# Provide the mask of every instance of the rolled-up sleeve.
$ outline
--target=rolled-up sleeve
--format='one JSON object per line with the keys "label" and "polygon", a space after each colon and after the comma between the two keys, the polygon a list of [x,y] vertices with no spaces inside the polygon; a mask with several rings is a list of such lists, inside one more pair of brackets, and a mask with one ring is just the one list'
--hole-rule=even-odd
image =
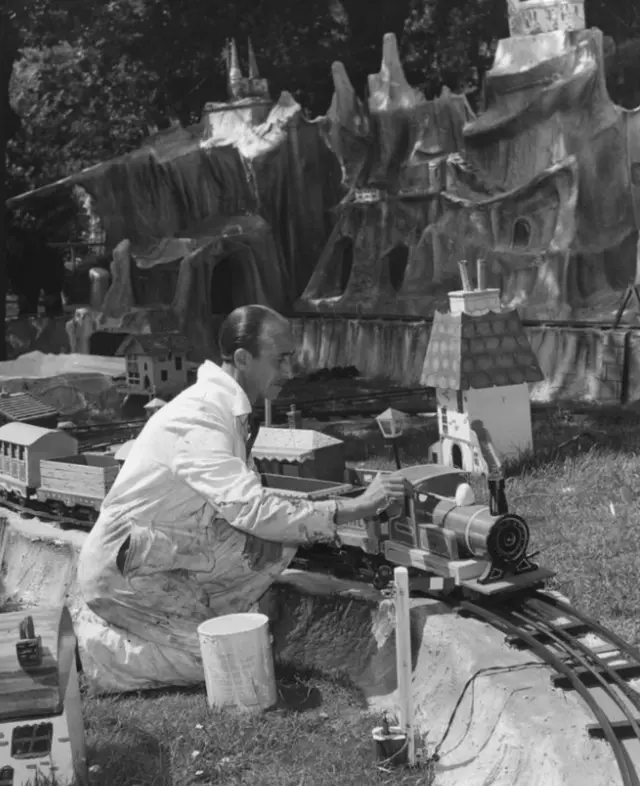
{"label": "rolled-up sleeve", "polygon": [[177,477],[210,503],[231,526],[261,539],[295,545],[332,541],[336,538],[335,502],[329,501],[311,502],[307,500],[291,500],[273,493],[263,487],[258,474],[250,470],[242,459],[233,454],[234,437],[221,418],[217,422],[191,426],[178,440],[171,468]]}

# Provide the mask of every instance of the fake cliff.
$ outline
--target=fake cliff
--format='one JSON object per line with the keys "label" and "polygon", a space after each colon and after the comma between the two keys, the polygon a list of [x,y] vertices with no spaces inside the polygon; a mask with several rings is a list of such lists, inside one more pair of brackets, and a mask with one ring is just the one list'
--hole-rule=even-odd
{"label": "fake cliff", "polygon": [[331,229],[331,210],[340,198],[340,166],[324,142],[319,123],[306,120],[298,103],[285,91],[273,102],[266,81],[260,78],[253,50],[249,47],[249,76],[243,76],[235,43],[231,45],[228,61],[229,102],[206,104],[199,124],[185,128],[176,122],[163,132],[155,129],[139,150],[103,163],[48,186],[9,200],[10,207],[65,189],[79,187],[89,194],[93,212],[98,216],[106,237],[105,246],[114,251],[109,273],[97,270],[92,308],[81,313],[70,325],[72,350],[88,352],[87,336],[94,331],[118,331],[125,333],[181,332],[187,336],[197,359],[208,349],[217,324],[233,307],[258,302],[287,312],[304,288]]}
{"label": "fake cliff", "polygon": [[358,99],[341,64],[333,65],[335,95],[327,118],[329,143],[342,165],[343,183],[350,191],[338,208],[338,221],[297,308],[301,311],[430,315],[444,304],[461,259],[487,258],[490,271],[489,285],[500,287],[503,308],[517,308],[522,318],[611,319],[636,270],[636,245],[640,215],[640,110],[628,111],[612,103],[605,86],[602,33],[596,29],[585,30],[583,1],[547,0],[508,0],[511,38],[499,41],[492,70],[485,77],[485,109],[477,118],[463,97],[444,92],[437,101],[426,101],[405,79],[393,35],[385,36],[381,72],[369,78],[369,101]]}

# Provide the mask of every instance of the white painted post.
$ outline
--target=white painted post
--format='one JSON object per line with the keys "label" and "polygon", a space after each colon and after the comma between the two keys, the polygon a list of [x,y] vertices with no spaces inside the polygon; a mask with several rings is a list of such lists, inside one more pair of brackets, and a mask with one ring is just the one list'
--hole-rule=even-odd
{"label": "white painted post", "polygon": [[396,618],[396,663],[398,682],[399,724],[406,737],[407,742],[408,766],[415,766],[416,761],[412,691],[412,667],[410,625],[410,609],[408,571],[405,567],[396,567],[394,571]]}
{"label": "white painted post", "polygon": [[264,403],[264,407],[265,421],[264,425],[267,427],[271,427],[272,423],[272,419],[271,400],[266,398],[265,397]]}

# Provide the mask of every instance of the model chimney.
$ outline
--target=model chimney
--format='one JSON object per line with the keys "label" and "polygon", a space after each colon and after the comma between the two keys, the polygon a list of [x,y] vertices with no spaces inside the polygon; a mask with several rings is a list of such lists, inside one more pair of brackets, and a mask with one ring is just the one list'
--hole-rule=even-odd
{"label": "model chimney", "polygon": [[486,260],[480,258],[477,263],[477,287],[474,291],[471,286],[467,260],[459,261],[459,267],[462,284],[462,290],[449,292],[451,314],[456,315],[463,313],[473,315],[480,315],[490,312],[500,312],[501,308],[500,301],[500,289],[486,288]]}

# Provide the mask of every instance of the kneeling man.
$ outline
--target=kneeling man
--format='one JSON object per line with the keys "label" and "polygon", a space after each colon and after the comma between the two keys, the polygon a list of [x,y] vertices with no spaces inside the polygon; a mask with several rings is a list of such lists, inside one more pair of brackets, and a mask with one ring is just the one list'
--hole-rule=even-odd
{"label": "kneeling man", "polygon": [[358,499],[315,502],[285,499],[264,488],[257,473],[246,465],[252,405],[261,398],[275,398],[290,375],[295,347],[289,322],[271,309],[251,305],[232,312],[222,325],[219,336],[221,367],[207,360],[199,369],[196,383],[168,403],[145,424],[104,503],[98,520],[81,550],[78,569],[79,583],[86,605],[79,618],[78,633],[85,672],[96,689],[115,692],[164,686],[197,684],[204,679],[196,628],[201,621],[218,615],[249,610],[290,563],[299,545],[335,541],[338,525],[378,513],[405,497],[405,481],[399,476],[379,477]]}

